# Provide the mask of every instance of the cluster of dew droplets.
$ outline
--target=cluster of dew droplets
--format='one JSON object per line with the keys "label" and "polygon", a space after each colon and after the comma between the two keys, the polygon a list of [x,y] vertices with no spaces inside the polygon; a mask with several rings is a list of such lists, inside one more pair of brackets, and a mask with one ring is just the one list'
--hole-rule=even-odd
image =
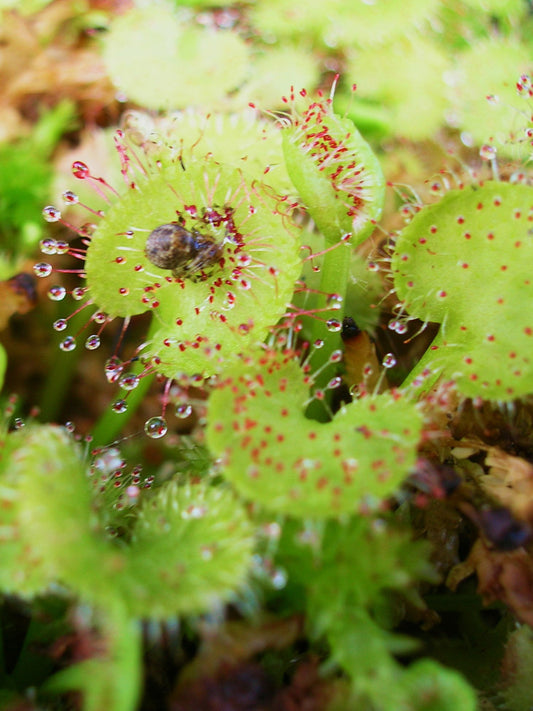
{"label": "cluster of dew droplets", "polygon": [[[104,370],[105,376],[109,383],[116,383],[125,394],[111,405],[112,412],[119,414],[126,412],[128,407],[127,394],[137,388],[143,377],[153,373],[153,365],[149,365],[139,374],[127,372],[126,368],[130,365],[132,361],[122,362],[116,354],[106,361]],[[105,312],[97,310],[77,334],[67,336],[58,344],[61,350],[67,352],[73,351],[77,345],[77,337],[91,322],[98,326],[97,332],[89,335],[85,341],[85,349],[93,351],[101,345],[101,333],[106,324],[111,320]],[[89,167],[81,161],[75,161],[72,166],[72,172],[75,178],[89,182],[97,194],[109,203],[107,192],[117,194],[114,188],[103,179],[91,175]],[[89,222],[78,229],[64,220],[60,210],[49,204],[42,212],[44,219],[49,223],[60,223],[82,237],[86,247],[96,226]],[[47,237],[40,242],[41,253],[48,256],[68,254],[84,261],[87,249],[73,249],[68,242]],[[150,418],[145,422],[144,431],[151,439],[159,439],[167,433],[168,427],[164,414],[168,401],[168,392],[172,381],[168,380],[165,390],[162,414]],[[69,292],[63,285],[54,285],[48,289],[48,299],[57,302],[64,300],[68,293],[77,301],[84,299],[87,290],[81,286]],[[34,274],[41,278],[49,277],[53,271],[75,273],[84,279],[85,275],[83,269],[77,270],[55,269],[50,263],[43,261],[34,266]],[[98,218],[104,217],[102,210],[94,210],[80,202],[77,194],[69,190],[63,193],[63,200],[66,205],[79,205]],[[89,300],[66,318],[58,318],[52,326],[57,333],[67,330],[69,320],[83,308],[93,303]],[[176,408],[176,417],[183,420],[192,414],[192,405],[181,402]],[[124,152],[121,148],[120,153],[124,177],[129,187],[133,186],[127,179],[129,165]],[[125,321],[120,339],[121,341],[128,324]]]}
{"label": "cluster of dew droplets", "polygon": [[[19,409],[19,396],[15,394],[10,394],[7,399],[7,404],[1,412],[0,410],[0,424],[3,429],[6,425],[9,431],[17,431],[25,428],[27,424],[32,422],[40,415],[40,407],[34,406],[30,409],[26,418],[15,416]],[[1,460],[2,448],[0,444],[0,462]]]}
{"label": "cluster of dew droplets", "polygon": [[[86,249],[72,247],[67,241],[46,237],[40,241],[40,250],[45,256],[67,255],[85,261]],[[94,223],[87,223],[78,228],[66,222],[62,217],[61,210],[49,204],[43,209],[42,213],[45,220],[50,223],[60,223],[82,237],[86,246],[95,228]],[[89,335],[84,342],[86,350],[96,350],[101,344],[101,333],[104,327],[110,320],[103,312],[97,310],[80,330],[80,334],[91,322],[99,326],[97,332]],[[69,291],[62,285],[55,284],[49,288],[47,294],[50,301],[61,302],[69,294],[74,301],[80,302],[86,298],[87,291],[86,287],[76,287]],[[85,275],[84,269],[61,269],[55,268],[48,262],[43,261],[34,265],[33,270],[35,275],[40,278],[46,278],[54,272],[75,274],[83,279]],[[60,332],[67,330],[69,320],[91,303],[90,299],[84,303],[66,318],[59,318],[54,322],[53,327],[55,331]],[[66,352],[73,351],[77,345],[76,336],[67,336],[59,343],[59,348]],[[75,205],[80,203],[78,197],[73,191],[64,191],[63,196],[64,202],[68,205]],[[103,214],[84,205],[82,206],[100,218]]]}
{"label": "cluster of dew droplets", "polygon": [[145,475],[141,465],[137,465],[127,471],[127,462],[122,457],[119,449],[115,447],[104,448],[92,451],[93,460],[89,470],[89,475],[97,492],[101,495],[105,494],[110,487],[121,492],[115,498],[112,508],[119,510],[136,505],[140,498],[142,491],[150,489],[154,481],[154,475]]}
{"label": "cluster of dew droplets", "polygon": [[282,532],[282,526],[276,521],[268,521],[260,526],[258,530],[259,548],[258,552],[254,555],[252,563],[253,571],[258,578],[265,580],[276,590],[284,588],[288,580],[288,574],[285,568],[276,564],[275,559],[279,544]]}
{"label": "cluster of dew droplets", "polygon": [[[323,371],[332,365],[338,366],[343,361],[343,352],[340,348],[332,351],[326,361],[320,365],[317,369],[313,370],[311,364],[314,353],[325,346],[325,341],[322,339],[316,339],[312,344],[304,343],[302,348],[306,355],[301,362],[301,368],[304,375],[304,381],[312,388],[317,379]],[[311,391],[309,399],[304,403],[304,408],[314,400],[322,402],[327,406],[326,397],[328,392],[341,387],[343,380],[340,375],[334,375],[322,388],[315,388]]]}
{"label": "cluster of dew droplets", "polygon": [[[322,321],[329,332],[336,333],[342,331],[342,324],[339,319],[332,317],[323,317],[326,313],[339,311],[343,308],[344,298],[341,294],[335,293],[328,293],[315,289],[311,288],[304,282],[297,282],[295,292],[296,294],[300,293],[320,295],[325,301],[323,306],[308,309],[291,304],[289,307],[289,312],[282,321],[282,327],[285,328],[289,327],[301,331],[303,327],[301,323],[298,319],[304,317],[309,317],[315,320]],[[304,245],[301,249],[309,250],[310,254],[302,261],[310,261],[313,265],[313,260],[338,247],[344,245],[350,247],[350,242],[351,234],[347,233],[334,245],[318,252],[313,252],[308,245]],[[313,271],[319,272],[321,267],[315,264],[312,267]]]}
{"label": "cluster of dew droplets", "polygon": [[530,75],[526,74],[522,74],[516,83],[516,87],[518,95],[527,101],[529,110],[527,113],[529,125],[525,129],[525,140],[529,143],[529,147],[533,148],[533,113],[532,109],[533,105],[533,83]]}
{"label": "cluster of dew droplets", "polygon": [[129,393],[133,391],[140,385],[142,378],[154,373],[152,367],[148,365],[140,373],[131,372],[127,370],[135,358],[128,361],[123,361],[116,355],[112,355],[106,362],[104,366],[104,373],[107,380],[110,384],[117,384],[124,393],[124,397],[117,399],[111,406],[111,411],[117,414],[121,414],[126,412],[128,408],[128,404],[126,399]]}
{"label": "cluster of dew droplets", "polygon": [[[166,379],[162,397],[162,409],[161,414],[150,418],[144,423],[144,433],[152,439],[160,439],[168,433],[168,423],[165,415],[169,405],[174,405],[174,416],[181,421],[187,420],[195,414],[195,424],[203,427],[207,420],[207,410],[205,396],[191,394],[191,389],[197,390],[205,386],[205,378],[201,374],[191,375],[182,374],[175,379]],[[148,364],[140,374],[124,371],[131,363],[122,361],[116,356],[112,356],[105,364],[105,372],[108,382],[117,384],[125,393],[124,397],[117,400],[111,405],[111,410],[117,414],[121,414],[127,411],[128,407],[127,399],[128,393],[136,389],[139,385],[142,378],[154,372],[152,367]]]}

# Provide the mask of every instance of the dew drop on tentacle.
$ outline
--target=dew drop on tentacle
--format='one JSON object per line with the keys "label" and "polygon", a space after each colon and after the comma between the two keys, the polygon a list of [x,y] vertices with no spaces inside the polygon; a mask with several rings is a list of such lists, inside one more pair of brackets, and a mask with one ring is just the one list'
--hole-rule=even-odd
{"label": "dew drop on tentacle", "polygon": [[85,348],[88,350],[95,350],[100,346],[101,340],[100,342],[100,338],[97,334],[93,334],[88,336],[85,342]]}
{"label": "dew drop on tentacle", "polygon": [[48,291],[48,298],[53,301],[60,301],[64,299],[66,295],[66,291],[65,287],[60,286],[56,285],[51,287]]}
{"label": "dew drop on tentacle", "polygon": [[40,246],[40,250],[43,254],[50,255],[56,255],[56,246],[57,244],[55,239],[49,238],[45,238],[40,241],[39,246]]}
{"label": "dew drop on tentacle", "polygon": [[157,416],[150,418],[145,422],[144,429],[145,433],[152,439],[158,439],[162,437],[167,433],[168,429],[166,421],[163,417]]}
{"label": "dew drop on tentacle", "polygon": [[328,390],[330,390],[338,388],[342,383],[342,379],[340,376],[336,376],[333,378],[327,383],[326,388]]}
{"label": "dew drop on tentacle", "polygon": [[43,208],[42,213],[43,216],[46,221],[51,223],[59,221],[61,218],[61,213],[58,209],[50,205]]}
{"label": "dew drop on tentacle", "polygon": [[68,191],[63,192],[62,197],[65,204],[70,205],[74,205],[78,203],[79,202],[79,198],[77,194],[70,190],[66,190]]}
{"label": "dew drop on tentacle", "polygon": [[339,349],[337,350],[333,350],[328,359],[330,363],[338,363],[342,360],[343,356],[343,351]]}
{"label": "dew drop on tentacle", "polygon": [[48,263],[43,262],[39,262],[33,266],[33,271],[35,275],[40,278],[44,278],[49,276],[52,272],[52,265]]}
{"label": "dew drop on tentacle", "polygon": [[70,247],[69,243],[63,240],[57,240],[55,244],[55,253],[60,255],[67,254],[70,248]]}
{"label": "dew drop on tentacle", "polygon": [[342,329],[342,323],[337,319],[329,319],[326,323],[327,330],[334,333],[340,332]]}
{"label": "dew drop on tentacle", "polygon": [[62,351],[66,352],[70,352],[74,350],[76,347],[76,342],[74,338],[75,337],[69,336],[64,339],[64,340],[60,342],[59,347]]}
{"label": "dew drop on tentacle", "polygon": [[73,299],[78,301],[84,298],[85,295],[87,290],[85,287],[76,287],[71,293],[71,295]]}
{"label": "dew drop on tentacle", "polygon": [[333,293],[328,295],[326,302],[327,307],[333,310],[341,310],[344,298],[339,294]]}
{"label": "dew drop on tentacle", "polygon": [[58,332],[60,332],[64,331],[67,327],[68,323],[66,319],[57,319],[53,324],[53,329]]}
{"label": "dew drop on tentacle", "polygon": [[88,166],[84,162],[80,161],[74,161],[72,165],[72,173],[76,178],[81,180],[86,179],[89,175],[90,171]]}
{"label": "dew drop on tentacle", "polygon": [[185,419],[192,415],[193,409],[191,405],[187,403],[182,403],[184,404],[179,404],[176,408],[175,413],[177,418],[181,419]]}
{"label": "dew drop on tentacle", "polygon": [[123,370],[123,364],[116,356],[112,356],[106,363],[104,369],[105,377],[109,383],[115,383],[118,379]]}
{"label": "dew drop on tentacle", "polygon": [[138,386],[140,382],[139,376],[132,374],[123,374],[119,379],[118,383],[121,388],[128,391],[134,390]]}
{"label": "dew drop on tentacle", "polygon": [[127,403],[124,399],[120,399],[113,403],[111,407],[112,411],[118,414],[120,414],[124,413],[127,409]]}
{"label": "dew drop on tentacle", "polygon": [[396,357],[392,353],[388,353],[383,357],[382,362],[382,364],[384,368],[390,368],[394,367],[397,363]]}
{"label": "dew drop on tentacle", "polygon": [[103,312],[99,311],[92,316],[92,320],[96,323],[101,325],[101,324],[105,323],[107,319],[107,315]]}

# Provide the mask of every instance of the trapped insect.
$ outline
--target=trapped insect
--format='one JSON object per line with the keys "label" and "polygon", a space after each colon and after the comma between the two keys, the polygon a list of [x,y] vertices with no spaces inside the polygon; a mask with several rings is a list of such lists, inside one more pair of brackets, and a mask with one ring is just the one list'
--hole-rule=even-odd
{"label": "trapped insect", "polygon": [[176,278],[190,277],[197,278],[204,276],[206,268],[214,266],[222,257],[223,246],[215,241],[211,236],[203,234],[194,229],[189,231],[182,225],[176,222],[160,225],[152,231],[146,241],[145,250],[146,257],[156,266],[165,269],[170,269]]}

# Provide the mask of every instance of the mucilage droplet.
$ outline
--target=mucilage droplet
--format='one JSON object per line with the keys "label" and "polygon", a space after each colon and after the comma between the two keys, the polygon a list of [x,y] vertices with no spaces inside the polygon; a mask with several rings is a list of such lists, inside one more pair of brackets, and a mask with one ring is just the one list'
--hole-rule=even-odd
{"label": "mucilage droplet", "polygon": [[223,247],[210,236],[201,233],[196,230],[189,231],[177,222],[160,225],[153,230],[146,241],[145,254],[152,264],[163,269],[171,269],[174,277],[201,277],[206,268],[213,267],[222,257]]}

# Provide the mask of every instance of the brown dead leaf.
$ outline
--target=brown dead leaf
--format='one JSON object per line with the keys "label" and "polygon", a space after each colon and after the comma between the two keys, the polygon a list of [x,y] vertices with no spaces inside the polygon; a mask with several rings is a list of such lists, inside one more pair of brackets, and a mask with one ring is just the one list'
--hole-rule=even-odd
{"label": "brown dead leaf", "polygon": [[478,539],[474,545],[466,561],[455,567],[448,576],[447,585],[454,591],[460,582],[475,572],[478,578],[478,591],[486,605],[496,601],[500,601],[509,607],[519,620],[533,627],[533,559],[523,547],[510,552],[500,552],[491,549],[482,539]]}
{"label": "brown dead leaf", "polygon": [[229,622],[222,626],[211,627],[205,624],[201,630],[202,642],[200,649],[193,662],[186,667],[179,680],[178,685],[200,676],[211,676],[216,674],[218,668],[237,665],[268,649],[282,649],[291,645],[303,634],[304,619],[300,614],[283,619],[272,617],[265,618],[260,625],[251,626],[239,621]]}
{"label": "brown dead leaf", "polygon": [[[84,118],[92,121],[104,109],[114,104],[115,90],[107,76],[96,45],[87,35],[78,31],[79,17],[74,15],[71,0],[56,0],[40,11],[29,16],[22,16],[16,10],[4,11],[0,28],[0,84],[2,91],[0,98],[0,114],[9,118],[8,124],[2,127],[2,139],[11,139],[26,133],[30,125],[25,119],[32,118],[41,106],[53,106],[66,97],[77,103]],[[19,122],[13,120],[13,111],[17,111]]]}
{"label": "brown dead leaf", "polygon": [[485,463],[489,468],[488,474],[480,482],[482,486],[488,493],[510,509],[514,515],[521,519],[533,525],[533,465],[523,458],[511,455],[496,447],[489,447]]}
{"label": "brown dead leaf", "polygon": [[35,281],[35,277],[31,274],[25,272],[17,274],[8,280],[0,281],[0,330],[5,328],[10,317],[15,313],[24,314],[31,310],[35,306],[37,299]]}

